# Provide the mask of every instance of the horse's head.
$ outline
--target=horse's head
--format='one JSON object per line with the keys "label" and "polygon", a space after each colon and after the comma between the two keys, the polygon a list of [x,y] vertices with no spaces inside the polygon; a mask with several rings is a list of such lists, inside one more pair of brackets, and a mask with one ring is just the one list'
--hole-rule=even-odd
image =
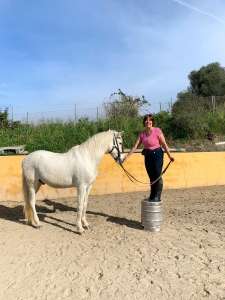
{"label": "horse's head", "polygon": [[120,164],[122,161],[123,149],[123,145],[122,132],[112,131],[112,138],[113,136],[112,143],[110,145],[109,152],[116,162]]}

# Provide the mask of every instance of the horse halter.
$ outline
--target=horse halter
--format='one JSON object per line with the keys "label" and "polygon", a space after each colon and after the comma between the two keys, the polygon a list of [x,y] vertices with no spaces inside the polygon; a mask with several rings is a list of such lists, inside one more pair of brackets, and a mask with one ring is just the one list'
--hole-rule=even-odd
{"label": "horse halter", "polygon": [[112,149],[108,152],[110,155],[115,148],[117,151],[117,157],[115,158],[113,157],[116,162],[120,164],[121,164],[121,154],[123,151],[122,149],[122,152],[120,152],[119,145],[116,137],[114,133],[113,136],[113,145]]}

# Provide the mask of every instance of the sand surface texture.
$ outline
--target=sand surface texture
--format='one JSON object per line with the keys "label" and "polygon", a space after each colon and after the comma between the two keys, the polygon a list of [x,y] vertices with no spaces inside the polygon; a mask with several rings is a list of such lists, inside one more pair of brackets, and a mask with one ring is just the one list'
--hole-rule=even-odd
{"label": "sand surface texture", "polygon": [[15,300],[58,300],[69,299],[73,300],[92,299],[114,300],[149,299],[159,300],[170,299],[214,299],[225,299],[225,187],[216,187],[181,190],[165,190],[163,194],[164,219],[160,233],[153,233],[142,230],[140,223],[141,201],[146,197],[147,193],[116,194],[90,197],[87,217],[92,229],[87,231],[81,236],[77,234],[75,225],[76,215],[76,203],[71,199],[64,199],[60,201],[48,200],[36,203],[42,225],[41,229],[35,229],[24,224],[22,212],[22,203],[0,202],[0,299]]}

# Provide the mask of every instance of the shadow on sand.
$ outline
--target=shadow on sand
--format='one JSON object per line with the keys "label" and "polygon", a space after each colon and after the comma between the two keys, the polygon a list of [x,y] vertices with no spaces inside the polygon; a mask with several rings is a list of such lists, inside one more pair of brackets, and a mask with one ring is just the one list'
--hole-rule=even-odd
{"label": "shadow on sand", "polygon": [[[58,211],[63,212],[70,211],[77,212],[77,209],[67,205],[51,200],[45,199],[47,200],[43,200],[44,205],[36,205],[36,210],[37,210],[40,221],[57,227],[73,233],[78,233],[70,229],[62,225],[62,224],[71,226],[76,226],[75,223],[70,223],[52,216],[50,214]],[[21,224],[25,224],[24,216],[23,211],[23,205],[19,205],[14,207],[10,207],[0,204],[0,218],[3,219]],[[107,222],[113,223],[126,226],[135,229],[142,229],[140,222],[126,218],[118,217],[106,214],[101,212],[87,211],[87,214],[105,217]],[[63,223],[59,225],[58,223]]]}

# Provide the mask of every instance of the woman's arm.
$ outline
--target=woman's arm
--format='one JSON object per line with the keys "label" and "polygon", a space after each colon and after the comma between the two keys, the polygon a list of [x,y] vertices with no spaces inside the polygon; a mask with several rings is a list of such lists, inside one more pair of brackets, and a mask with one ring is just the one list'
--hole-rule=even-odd
{"label": "woman's arm", "polygon": [[140,145],[141,144],[140,137],[138,137],[134,145],[128,154],[124,156],[123,161],[123,162],[137,149]]}
{"label": "woman's arm", "polygon": [[168,145],[167,144],[164,136],[162,132],[159,136],[159,140],[160,144],[163,148],[167,154],[170,160],[173,161],[174,161],[174,158],[171,156]]}

